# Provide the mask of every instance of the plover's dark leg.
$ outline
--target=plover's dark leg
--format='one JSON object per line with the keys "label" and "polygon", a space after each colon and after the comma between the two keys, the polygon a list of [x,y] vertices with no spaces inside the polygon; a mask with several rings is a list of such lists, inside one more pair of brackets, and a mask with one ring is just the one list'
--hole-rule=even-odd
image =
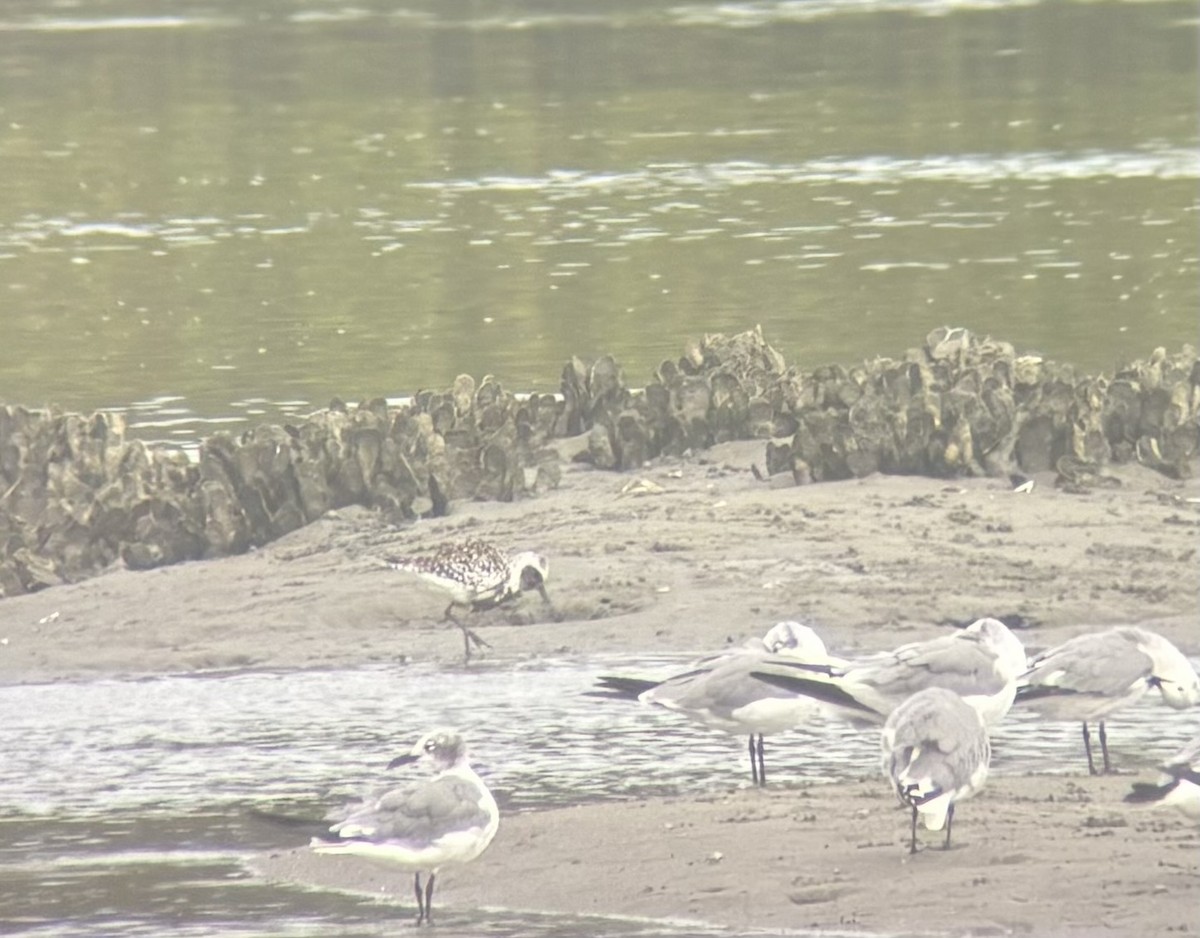
{"label": "plover's dark leg", "polygon": [[1090,739],[1090,734],[1086,720],[1082,725],[1082,732],[1089,768],[1089,775],[1098,775],[1095,767],[1092,754]]}
{"label": "plover's dark leg", "polygon": [[910,855],[914,855],[917,851],[917,822],[918,812],[917,807],[913,805],[911,811],[910,851]]}
{"label": "plover's dark leg", "polygon": [[452,603],[445,612],[444,619],[451,621],[462,631],[464,639],[465,660],[470,661],[472,650],[472,642],[477,648],[493,647],[453,614],[454,603]]}
{"label": "plover's dark leg", "polygon": [[1102,752],[1102,758],[1105,774],[1111,773],[1111,767],[1107,744],[1105,723],[1102,719],[1099,723],[1099,736]]}
{"label": "plover's dark leg", "polygon": [[758,766],[756,758],[755,739],[755,735],[751,734],[748,738],[748,749],[752,775],[753,784],[757,787],[759,784]]}
{"label": "plover's dark leg", "polygon": [[762,734],[758,734],[756,752],[758,768],[758,785],[765,788],[766,783],[764,749],[764,738]]}
{"label": "plover's dark leg", "polygon": [[949,849],[951,837],[952,824],[954,813],[954,804],[952,803],[948,806],[946,825],[946,831],[943,849]]}
{"label": "plover's dark leg", "polygon": [[432,924],[432,896],[433,896],[436,873],[430,872],[425,891],[425,924]]}
{"label": "plover's dark leg", "polygon": [[425,919],[425,913],[424,894],[422,890],[421,879],[421,873],[417,872],[414,879],[414,892],[417,904],[418,912],[416,923],[418,925],[422,924]]}

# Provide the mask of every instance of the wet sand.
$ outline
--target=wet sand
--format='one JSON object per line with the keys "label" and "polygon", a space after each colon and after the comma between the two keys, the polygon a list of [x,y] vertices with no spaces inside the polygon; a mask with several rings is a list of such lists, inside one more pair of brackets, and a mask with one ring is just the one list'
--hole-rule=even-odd
{"label": "wet sand", "polygon": [[[942,851],[940,833],[923,832],[918,854],[908,854],[908,814],[894,803],[878,777],[787,791],[738,790],[721,797],[657,800],[529,813],[505,818],[492,848],[469,867],[451,868],[439,877],[439,903],[448,922],[459,909],[485,907],[695,920],[739,929],[860,931],[873,935],[1163,936],[1175,932],[1195,932],[1200,902],[1196,832],[1173,814],[1127,810],[1120,802],[1130,777],[1036,777],[994,778],[982,794],[958,808],[951,849]],[[318,857],[303,849],[263,857],[258,868],[270,878],[366,891],[391,898],[398,919],[412,914],[411,877],[351,859]]]}
{"label": "wet sand", "polygon": [[[15,682],[230,668],[342,666],[406,658],[461,663],[461,635],[438,621],[446,604],[442,595],[380,564],[382,554],[426,551],[446,539],[476,536],[538,550],[550,557],[552,608],[534,597],[474,619],[493,659],[630,650],[703,652],[762,632],[780,618],[798,618],[815,626],[834,651],[851,654],[926,638],[982,615],[1018,615],[1030,626],[1018,633],[1032,652],[1092,628],[1132,622],[1159,631],[1193,656],[1200,652],[1196,574],[1200,529],[1200,483],[1173,481],[1138,467],[1111,470],[1117,484],[1076,495],[1057,491],[1051,477],[1038,478],[1031,494],[1015,494],[1004,480],[886,477],[802,487],[773,487],[754,479],[749,463],[762,460],[761,444],[733,444],[626,476],[569,467],[559,489],[533,501],[456,505],[451,516],[397,530],[363,509],[343,510],[252,554],[137,573],[122,570],[0,604],[0,680]],[[445,873],[439,892],[446,910],[479,906],[697,919],[742,928],[842,928],[884,933],[1159,935],[1200,928],[1200,839],[1180,814],[1128,808],[1119,801],[1131,780],[1169,752],[1123,753],[1121,777],[1089,779],[1068,763],[1030,777],[993,776],[984,792],[958,813],[953,850],[906,854],[907,819],[872,772],[854,766],[846,783],[764,793],[734,788],[725,796],[571,808],[506,816],[492,849],[471,867]],[[409,878],[297,851],[261,859],[266,876],[397,893],[401,917],[411,903]],[[1198,715],[1161,708],[1164,721],[1196,729]]]}

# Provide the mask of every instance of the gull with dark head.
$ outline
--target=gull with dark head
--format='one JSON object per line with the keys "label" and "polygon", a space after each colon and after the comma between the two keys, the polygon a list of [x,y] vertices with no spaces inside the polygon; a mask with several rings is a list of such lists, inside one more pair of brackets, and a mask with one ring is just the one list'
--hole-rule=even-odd
{"label": "gull with dark head", "polygon": [[466,658],[470,659],[472,644],[482,648],[488,644],[453,614],[456,606],[472,611],[490,608],[512,599],[524,592],[536,590],[545,602],[550,602],[545,586],[548,575],[548,563],[544,557],[532,551],[508,552],[489,542],[478,539],[469,539],[462,542],[442,545],[431,555],[385,558],[387,565],[394,569],[412,573],[445,591],[451,599],[442,618],[455,623],[463,632]]}
{"label": "gull with dark head", "polygon": [[990,745],[982,717],[955,692],[939,687],[930,687],[916,693],[892,710],[885,723],[882,734],[883,771],[901,803],[911,808],[910,853],[917,853],[917,822],[920,817],[926,830],[945,830],[944,849],[949,849],[955,804],[977,793],[987,779],[990,757]]}
{"label": "gull with dark head", "polygon": [[1088,723],[1097,722],[1105,774],[1111,771],[1104,718],[1143,697],[1150,689],[1158,689],[1164,702],[1174,709],[1184,709],[1200,703],[1200,677],[1185,655],[1162,635],[1135,627],[1117,627],[1076,637],[1035,657],[1020,679],[1016,700],[1049,720],[1080,721],[1090,775],[1099,774],[1093,759]]}
{"label": "gull with dark head", "polygon": [[919,690],[937,686],[954,692],[978,711],[985,724],[990,726],[1002,719],[1013,703],[1017,678],[1026,668],[1025,648],[1008,627],[995,618],[982,618],[956,633],[898,647],[894,650],[839,665],[816,665],[775,655],[753,671],[753,678],[824,703],[835,713],[856,723],[879,724],[898,706]]}
{"label": "gull with dark head", "polygon": [[1157,783],[1134,783],[1132,789],[1123,799],[1128,803],[1172,806],[1194,821],[1200,822],[1200,735],[1196,735],[1181,751],[1162,765],[1162,775]]}
{"label": "gull with dark head", "polygon": [[753,784],[765,785],[764,736],[790,730],[812,718],[820,707],[818,703],[773,687],[750,677],[751,672],[771,655],[824,665],[831,661],[822,640],[812,629],[797,622],[785,621],[774,625],[762,639],[751,639],[741,646],[700,660],[686,671],[658,681],[616,676],[602,676],[597,680],[602,689],[597,695],[635,699],[675,712],[687,718],[731,735],[747,735]]}
{"label": "gull with dark head", "polygon": [[[413,872],[418,924],[432,922],[432,901],[436,875],[443,866],[471,862],[487,848],[498,830],[499,811],[490,790],[469,765],[464,738],[454,730],[439,729],[422,735],[410,752],[391,761],[389,768],[416,762],[429,763],[436,771],[433,777],[406,787],[396,788],[348,808],[341,819],[330,828],[330,835],[312,840],[311,847],[316,853],[360,856],[378,864]],[[421,872],[429,874],[427,882],[422,890]]]}

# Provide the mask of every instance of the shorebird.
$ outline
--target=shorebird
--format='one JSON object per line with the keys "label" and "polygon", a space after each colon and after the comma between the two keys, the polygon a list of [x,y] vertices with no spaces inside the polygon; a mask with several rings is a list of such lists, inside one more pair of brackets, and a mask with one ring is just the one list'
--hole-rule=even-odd
{"label": "shorebird", "polygon": [[[432,901],[436,874],[445,865],[472,861],[488,847],[498,830],[499,816],[497,805],[488,788],[470,766],[463,738],[454,730],[438,729],[421,736],[410,752],[391,761],[389,769],[419,761],[431,763],[438,772],[431,778],[407,787],[392,789],[365,802],[349,806],[341,819],[330,828],[330,836],[312,839],[311,848],[319,854],[346,854],[360,856],[378,864],[414,872],[414,891],[418,910],[417,924],[432,923]],[[423,890],[421,872],[429,873]]]}
{"label": "shorebird", "polygon": [[1020,679],[1016,699],[1050,720],[1080,721],[1090,775],[1099,774],[1094,763],[1088,723],[1098,722],[1104,774],[1111,771],[1104,720],[1114,712],[1140,699],[1150,688],[1158,688],[1165,703],[1175,709],[1184,709],[1200,702],[1200,677],[1181,651],[1159,634],[1135,627],[1119,627],[1078,636],[1036,657]]}
{"label": "shorebird", "polygon": [[949,849],[955,804],[975,794],[984,785],[989,769],[990,745],[981,714],[952,691],[938,687],[931,687],[917,692],[894,709],[888,717],[882,732],[883,771],[901,803],[911,808],[910,854],[917,853],[917,821],[919,815],[926,829],[936,831],[946,828],[943,849]]}
{"label": "shorebird", "polygon": [[753,784],[765,786],[764,736],[789,730],[812,718],[821,705],[752,679],[750,673],[772,654],[823,665],[830,662],[824,643],[812,629],[797,622],[785,621],[774,625],[762,639],[750,639],[742,646],[700,660],[688,670],[660,681],[614,676],[599,676],[600,695],[633,699],[667,709],[731,735],[747,735]]}
{"label": "shorebird", "polygon": [[1197,735],[1178,753],[1161,766],[1163,774],[1157,783],[1134,783],[1131,791],[1123,798],[1126,802],[1173,806],[1194,821],[1200,821],[1200,735]]}
{"label": "shorebird", "polygon": [[987,726],[995,725],[1008,711],[1013,703],[1018,676],[1027,668],[1023,645],[1006,626],[994,618],[983,618],[953,634],[903,646],[887,652],[840,665],[822,665],[792,661],[783,656],[774,656],[752,672],[754,678],[825,703],[833,712],[856,723],[882,724],[892,711],[917,691],[930,687],[941,687],[955,692],[976,709]]}
{"label": "shorebird", "polygon": [[545,558],[533,551],[507,552],[486,541],[475,539],[468,539],[462,542],[442,545],[431,555],[411,557],[386,557],[385,561],[389,567],[414,574],[449,594],[451,600],[442,618],[457,625],[463,631],[466,660],[470,660],[472,643],[478,648],[489,645],[454,615],[455,606],[464,607],[471,611],[493,607],[530,590],[538,591],[546,603],[550,601],[544,585],[548,575],[548,564]]}

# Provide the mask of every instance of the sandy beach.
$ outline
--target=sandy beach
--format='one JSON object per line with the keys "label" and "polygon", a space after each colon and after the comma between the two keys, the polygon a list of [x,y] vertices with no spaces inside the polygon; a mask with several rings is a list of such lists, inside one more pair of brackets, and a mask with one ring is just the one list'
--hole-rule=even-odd
{"label": "sandy beach", "polygon": [[[456,908],[488,907],[691,920],[737,929],[860,931],[874,935],[1158,936],[1195,931],[1200,895],[1196,833],[1173,815],[1126,811],[1119,801],[1129,784],[1129,776],[1096,779],[1037,776],[995,779],[978,798],[961,805],[951,850],[942,852],[939,835],[926,832],[922,842],[930,845],[911,858],[907,851],[907,814],[888,797],[877,777],[794,791],[739,790],[718,798],[658,800],[530,813],[507,818],[490,850],[468,868],[451,869],[441,877],[440,899],[448,919]],[[258,866],[269,877],[392,896],[398,919],[411,914],[411,878],[348,859],[332,863],[303,849],[264,857]]]}
{"label": "sandy beach", "polygon": [[[1200,483],[1174,481],[1137,466],[1110,469],[1103,485],[1079,494],[1056,490],[1053,475],[1036,478],[1032,492],[1016,494],[1006,480],[885,477],[799,487],[774,487],[756,479],[750,464],[763,460],[761,443],[733,444],[622,476],[569,465],[558,490],[519,503],[459,503],[448,517],[398,529],[361,508],[339,511],[251,554],[138,573],[116,569],[89,580],[3,601],[0,629],[0,681],[21,682],[233,668],[343,666],[401,659],[461,662],[460,633],[439,623],[446,602],[440,594],[382,565],[382,555],[426,552],[447,539],[475,536],[541,551],[550,559],[550,608],[534,597],[474,619],[493,659],[622,651],[703,652],[760,633],[779,619],[798,618],[816,627],[832,649],[848,655],[929,637],[983,615],[1020,616],[1020,637],[1032,652],[1093,628],[1132,623],[1159,631],[1193,657],[1200,652],[1195,569],[1200,523]],[[446,873],[439,900],[447,909],[483,906],[691,919],[744,929],[823,928],[894,934],[1160,935],[1200,928],[1198,832],[1176,813],[1131,809],[1120,800],[1132,780],[1170,752],[1123,753],[1116,777],[1069,775],[996,776],[959,814],[953,850],[906,854],[907,820],[876,776],[854,771],[843,784],[764,792],[735,788],[720,796],[645,800],[621,807],[587,805],[506,816],[494,845],[475,865]],[[261,858],[263,876],[397,894],[397,916],[407,916],[409,881],[350,861],[327,863],[300,850]],[[1162,709],[1164,719],[1196,728],[1197,715]]]}

